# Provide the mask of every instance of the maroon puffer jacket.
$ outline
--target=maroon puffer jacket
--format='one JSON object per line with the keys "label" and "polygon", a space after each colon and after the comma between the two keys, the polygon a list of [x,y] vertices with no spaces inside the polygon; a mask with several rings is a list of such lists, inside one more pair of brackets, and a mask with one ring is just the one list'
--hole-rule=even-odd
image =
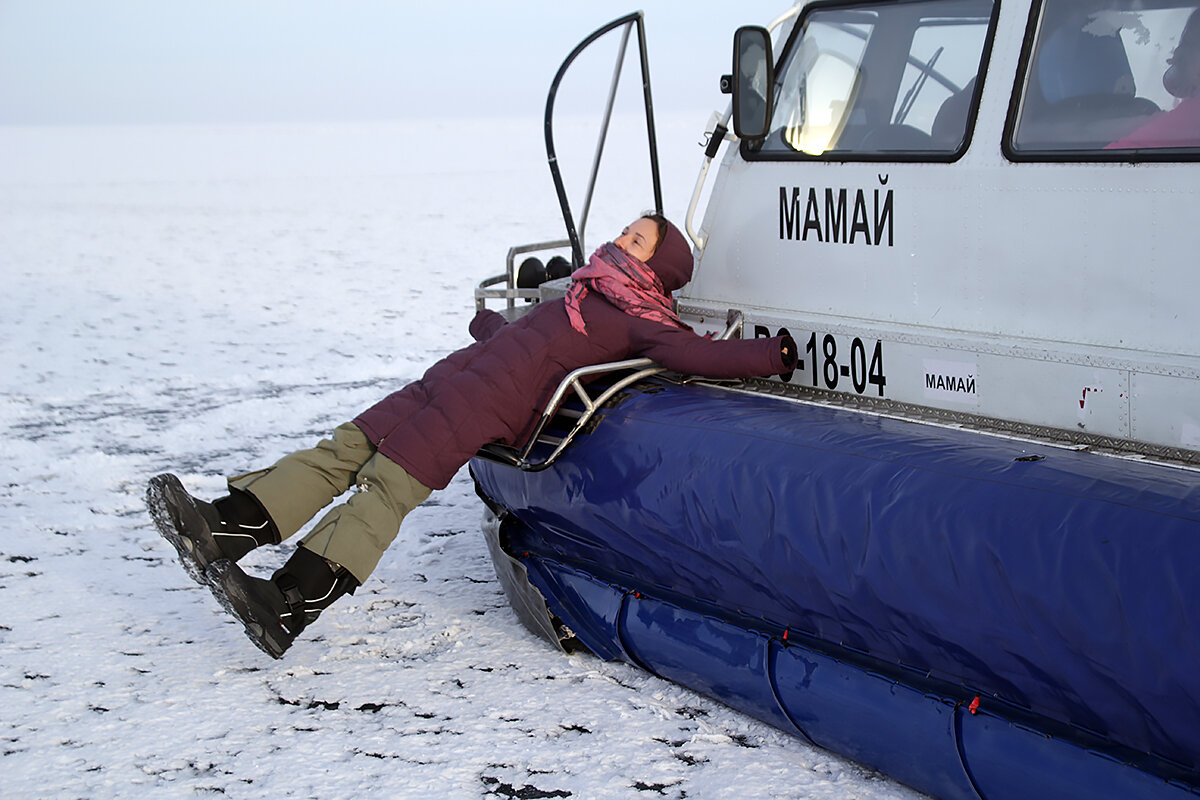
{"label": "maroon puffer jacket", "polygon": [[[383,454],[430,488],[443,489],[458,470],[487,442],[522,445],[563,377],[578,367],[644,356],[676,372],[714,377],[767,376],[785,371],[781,338],[721,341],[701,337],[692,332],[628,315],[593,291],[580,304],[588,334],[577,333],[570,324],[563,299],[541,303],[519,320],[507,325],[498,313],[484,310],[471,322],[471,332],[479,341],[438,361],[418,380],[393,393],[353,420]],[[673,226],[647,264],[658,274],[668,293],[679,288],[691,278],[693,260],[685,239]]]}

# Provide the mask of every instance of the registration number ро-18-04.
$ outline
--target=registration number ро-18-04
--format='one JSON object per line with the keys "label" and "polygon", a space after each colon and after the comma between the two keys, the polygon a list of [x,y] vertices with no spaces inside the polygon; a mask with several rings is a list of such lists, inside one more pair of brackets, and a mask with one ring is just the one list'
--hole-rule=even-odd
{"label": "registration number \u0440\u043e-18-04", "polygon": [[[884,394],[886,381],[881,340],[875,340],[873,345],[868,345],[859,337],[852,337],[847,348],[843,337],[840,347],[838,337],[831,333],[812,332],[805,345],[795,371],[781,376],[781,380],[789,383],[803,381],[806,376],[810,386],[832,390],[852,390],[858,394],[865,394],[873,387],[881,398]],[[755,339],[772,336],[767,326],[756,325],[754,329]],[[788,328],[780,328],[775,335],[790,335]]]}

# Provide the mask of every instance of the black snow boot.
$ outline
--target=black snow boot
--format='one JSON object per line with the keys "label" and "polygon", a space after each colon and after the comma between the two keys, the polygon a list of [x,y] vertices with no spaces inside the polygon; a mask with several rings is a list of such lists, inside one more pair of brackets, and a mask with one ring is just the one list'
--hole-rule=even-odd
{"label": "black snow boot", "polygon": [[226,610],[243,623],[247,635],[254,644],[273,658],[280,658],[303,629],[318,617],[321,611],[345,594],[352,594],[359,585],[356,579],[345,569],[300,546],[289,560],[268,580],[249,576],[230,559],[219,559],[208,566],[208,582],[213,594]]}
{"label": "black snow boot", "polygon": [[147,492],[147,505],[160,534],[176,548],[180,561],[188,575],[202,585],[207,584],[206,568],[213,561],[224,558],[236,561],[256,547],[266,544],[275,544],[280,541],[277,529],[257,500],[247,492],[232,489],[230,495],[209,503],[190,496],[175,475],[163,474],[151,479]]}

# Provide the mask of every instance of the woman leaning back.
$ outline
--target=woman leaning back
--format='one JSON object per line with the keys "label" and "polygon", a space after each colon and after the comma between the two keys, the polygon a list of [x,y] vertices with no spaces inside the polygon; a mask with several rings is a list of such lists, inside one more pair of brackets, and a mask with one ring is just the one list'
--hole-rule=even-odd
{"label": "woman leaning back", "polygon": [[[495,311],[482,310],[469,325],[476,342],[436,362],[421,378],[384,398],[311,448],[288,454],[271,467],[229,478],[229,494],[211,503],[190,496],[173,474],[153,477],[146,495],[150,513],[162,535],[175,547],[184,569],[242,623],[250,640],[271,656],[279,659],[302,630],[339,597],[352,592],[367,579],[398,532],[404,517],[435,490],[445,488],[457,471],[486,443],[516,444],[525,441],[562,378],[579,367],[644,356],[669,369],[686,374],[730,378],[771,375],[791,371],[797,360],[796,344],[788,337],[722,341],[697,335],[676,316],[671,294],[690,280],[694,264],[689,245],[678,229],[660,215],[646,215],[633,222],[612,242],[600,247],[576,273],[565,298],[537,304],[530,312],[511,324]],[[359,489],[344,503],[334,506],[302,540],[287,562],[268,579],[249,576],[235,563],[254,548],[284,541],[353,485]]]}

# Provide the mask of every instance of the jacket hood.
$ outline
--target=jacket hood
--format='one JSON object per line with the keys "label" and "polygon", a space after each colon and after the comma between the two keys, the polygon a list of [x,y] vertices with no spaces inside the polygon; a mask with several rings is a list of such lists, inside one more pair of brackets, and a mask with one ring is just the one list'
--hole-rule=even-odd
{"label": "jacket hood", "polygon": [[672,223],[668,222],[666,234],[651,257],[645,263],[658,277],[662,283],[666,292],[671,293],[685,285],[692,277],[694,262],[690,246],[686,238]]}

